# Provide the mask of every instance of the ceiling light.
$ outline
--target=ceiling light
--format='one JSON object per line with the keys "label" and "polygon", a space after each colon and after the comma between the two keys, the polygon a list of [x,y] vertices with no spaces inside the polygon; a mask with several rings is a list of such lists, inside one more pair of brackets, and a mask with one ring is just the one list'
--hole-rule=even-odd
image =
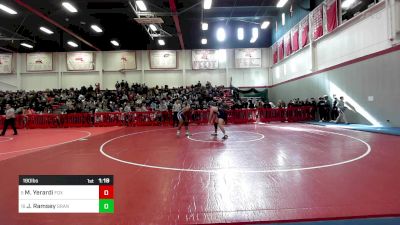
{"label": "ceiling light", "polygon": [[27,48],[33,49],[32,48],[34,47],[32,45],[25,43],[21,43],[21,45]]}
{"label": "ceiling light", "polygon": [[202,30],[208,30],[208,23],[203,22],[202,25]]}
{"label": "ceiling light", "polygon": [[111,43],[115,46],[119,46],[119,43],[115,40],[111,40]]}
{"label": "ceiling light", "polygon": [[204,6],[203,4],[204,9],[210,9],[212,4],[212,0],[204,0]]}
{"label": "ceiling light", "polygon": [[202,40],[201,38],[201,42],[203,45],[207,44],[207,40],[208,39],[204,38]]}
{"label": "ceiling light", "polygon": [[72,13],[74,13],[78,12],[78,11],[71,3],[67,2],[63,2],[62,5],[62,6]]}
{"label": "ceiling light", "polygon": [[40,27],[40,30],[48,34],[53,34],[54,32],[45,27]]}
{"label": "ceiling light", "polygon": [[103,31],[99,26],[95,25],[91,25],[91,30],[92,28],[95,32],[99,33],[102,33]]}
{"label": "ceiling light", "polygon": [[150,24],[149,27],[151,30],[155,32],[156,30],[157,32],[157,28],[154,24]]}
{"label": "ceiling light", "polygon": [[0,4],[0,10],[2,10],[10,14],[13,14],[14,15],[18,13],[14,10],[2,4]]}
{"label": "ceiling light", "polygon": [[238,40],[243,40],[244,38],[244,29],[240,27],[241,28],[238,28],[237,32],[237,36]]}
{"label": "ceiling light", "polygon": [[165,45],[165,41],[163,39],[159,39],[158,42],[158,43],[160,46],[164,46]]}
{"label": "ceiling light", "polygon": [[219,42],[223,42],[225,40],[226,36],[226,34],[224,28],[218,28],[217,33],[217,39]]}
{"label": "ceiling light", "polygon": [[282,26],[286,25],[285,24],[285,13],[282,13]]}
{"label": "ceiling light", "polygon": [[270,22],[268,21],[264,21],[261,25],[261,29],[266,29],[270,24]]}
{"label": "ceiling light", "polygon": [[280,8],[284,6],[288,1],[289,0],[279,0],[278,4],[277,2],[277,7]]}
{"label": "ceiling light", "polygon": [[142,0],[138,0],[137,2],[136,0],[136,4],[138,8],[142,11],[146,11],[147,9],[147,8],[143,1]]}
{"label": "ceiling light", "polygon": [[258,28],[252,28],[252,39],[251,37],[250,43],[254,43],[258,38],[259,34],[259,32]]}
{"label": "ceiling light", "polygon": [[75,48],[78,47],[78,43],[77,45],[76,43],[72,41],[68,41],[67,44],[70,45],[70,46]]}
{"label": "ceiling light", "polygon": [[352,4],[353,6],[355,2],[356,3],[357,0],[346,0],[342,2],[341,8],[346,9],[347,9],[351,8]]}

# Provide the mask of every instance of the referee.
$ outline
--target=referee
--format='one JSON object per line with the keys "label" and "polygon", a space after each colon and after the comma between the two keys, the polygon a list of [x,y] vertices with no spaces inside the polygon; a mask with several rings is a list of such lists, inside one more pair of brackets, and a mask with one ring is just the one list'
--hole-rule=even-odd
{"label": "referee", "polygon": [[10,104],[6,104],[6,116],[5,114],[6,119],[4,123],[4,125],[2,133],[1,132],[0,136],[4,136],[5,132],[10,124],[14,131],[14,135],[16,135],[18,134],[15,126],[15,112],[14,108],[12,108]]}

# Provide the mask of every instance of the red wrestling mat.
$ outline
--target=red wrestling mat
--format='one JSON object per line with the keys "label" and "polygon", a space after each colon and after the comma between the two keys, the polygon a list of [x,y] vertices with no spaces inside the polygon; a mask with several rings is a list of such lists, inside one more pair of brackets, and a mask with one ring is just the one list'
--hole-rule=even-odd
{"label": "red wrestling mat", "polygon": [[[211,126],[203,126],[191,127],[192,137],[176,137],[176,130],[167,128],[124,128],[73,142],[48,148],[40,151],[0,161],[1,180],[0,211],[0,220],[2,224],[14,225],[26,225],[39,224],[43,225],[98,224],[114,225],[141,224],[201,224],[291,221],[379,216],[400,214],[400,182],[397,174],[400,169],[399,137],[386,135],[320,127],[302,124],[278,124],[261,125],[240,125],[227,127],[229,139],[221,142],[221,133],[217,139],[210,136]],[[114,188],[115,214],[18,214],[18,178],[19,174],[114,174]],[[84,134],[78,133],[75,138],[81,138]],[[27,130],[27,134],[35,131]]]}
{"label": "red wrestling mat", "polygon": [[59,129],[48,129],[18,130],[18,135],[16,136],[12,135],[12,131],[9,129],[5,136],[0,136],[0,160],[2,160],[17,156],[42,150],[48,148],[81,140],[82,142],[89,137],[119,129],[122,129],[119,127],[103,127],[99,128],[81,128]]}

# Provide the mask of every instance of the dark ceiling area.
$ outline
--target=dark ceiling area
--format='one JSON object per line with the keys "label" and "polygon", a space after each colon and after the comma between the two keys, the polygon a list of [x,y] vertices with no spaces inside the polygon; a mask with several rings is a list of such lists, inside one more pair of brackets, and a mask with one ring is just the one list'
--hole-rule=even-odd
{"label": "dark ceiling area", "polygon": [[[62,6],[62,0],[0,0],[0,4],[5,5],[15,10],[18,14],[12,15],[0,10],[0,51],[24,52],[47,51],[55,52],[60,51],[99,50],[104,51],[113,50],[182,49],[182,42],[185,49],[236,48],[266,47],[270,45],[272,33],[276,18],[279,14],[279,10],[276,6],[278,0],[213,0],[211,9],[203,9],[203,0],[144,0],[148,11],[165,21],[160,27],[171,36],[163,38],[166,46],[160,46],[157,42],[157,37],[152,40],[145,28],[133,19],[137,16],[134,11],[135,0],[67,0],[78,9],[78,13],[71,13]],[[259,29],[259,37],[255,43],[250,43],[251,29],[259,26],[265,20],[271,21],[270,26],[264,30]],[[216,30],[222,26],[226,31],[226,41],[218,42],[216,38]],[[236,36],[237,27],[243,27],[245,32],[245,40],[239,41]],[[103,29],[103,33],[96,33],[89,27],[94,23]],[[50,35],[38,29],[42,26],[48,28],[55,33]],[[204,32],[201,28],[201,21],[209,23],[209,29]],[[79,45],[77,48],[70,47],[66,42],[73,41]],[[110,40],[117,40],[121,46],[116,47],[111,44]],[[20,43],[27,43],[32,45],[33,49],[23,47]],[[207,44],[201,44],[201,38],[207,38]],[[176,8],[176,14],[171,6],[171,2]]]}

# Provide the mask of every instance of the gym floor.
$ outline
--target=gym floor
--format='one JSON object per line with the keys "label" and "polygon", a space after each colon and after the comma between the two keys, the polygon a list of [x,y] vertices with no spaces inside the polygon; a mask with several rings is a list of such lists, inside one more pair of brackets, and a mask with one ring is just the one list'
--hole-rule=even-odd
{"label": "gym floor", "polygon": [[[225,223],[254,224],[312,221],[317,225],[319,220],[325,220],[324,224],[355,224],[348,221],[331,223],[333,219],[369,218],[400,215],[400,181],[398,174],[400,170],[400,137],[375,133],[297,123],[272,123],[270,124],[227,125],[228,140],[221,140],[222,134],[215,138],[210,135],[213,130],[212,126],[190,126],[191,137],[176,136],[176,129],[167,127],[129,127],[19,130],[19,136],[12,136],[10,130],[5,137],[0,137],[0,169],[1,173],[0,218],[1,224],[14,225],[24,225],[119,224],[123,225],[132,224],[221,224]],[[18,214],[18,175],[41,174],[114,175],[114,190],[115,214]],[[388,224],[383,220],[379,224]]]}

